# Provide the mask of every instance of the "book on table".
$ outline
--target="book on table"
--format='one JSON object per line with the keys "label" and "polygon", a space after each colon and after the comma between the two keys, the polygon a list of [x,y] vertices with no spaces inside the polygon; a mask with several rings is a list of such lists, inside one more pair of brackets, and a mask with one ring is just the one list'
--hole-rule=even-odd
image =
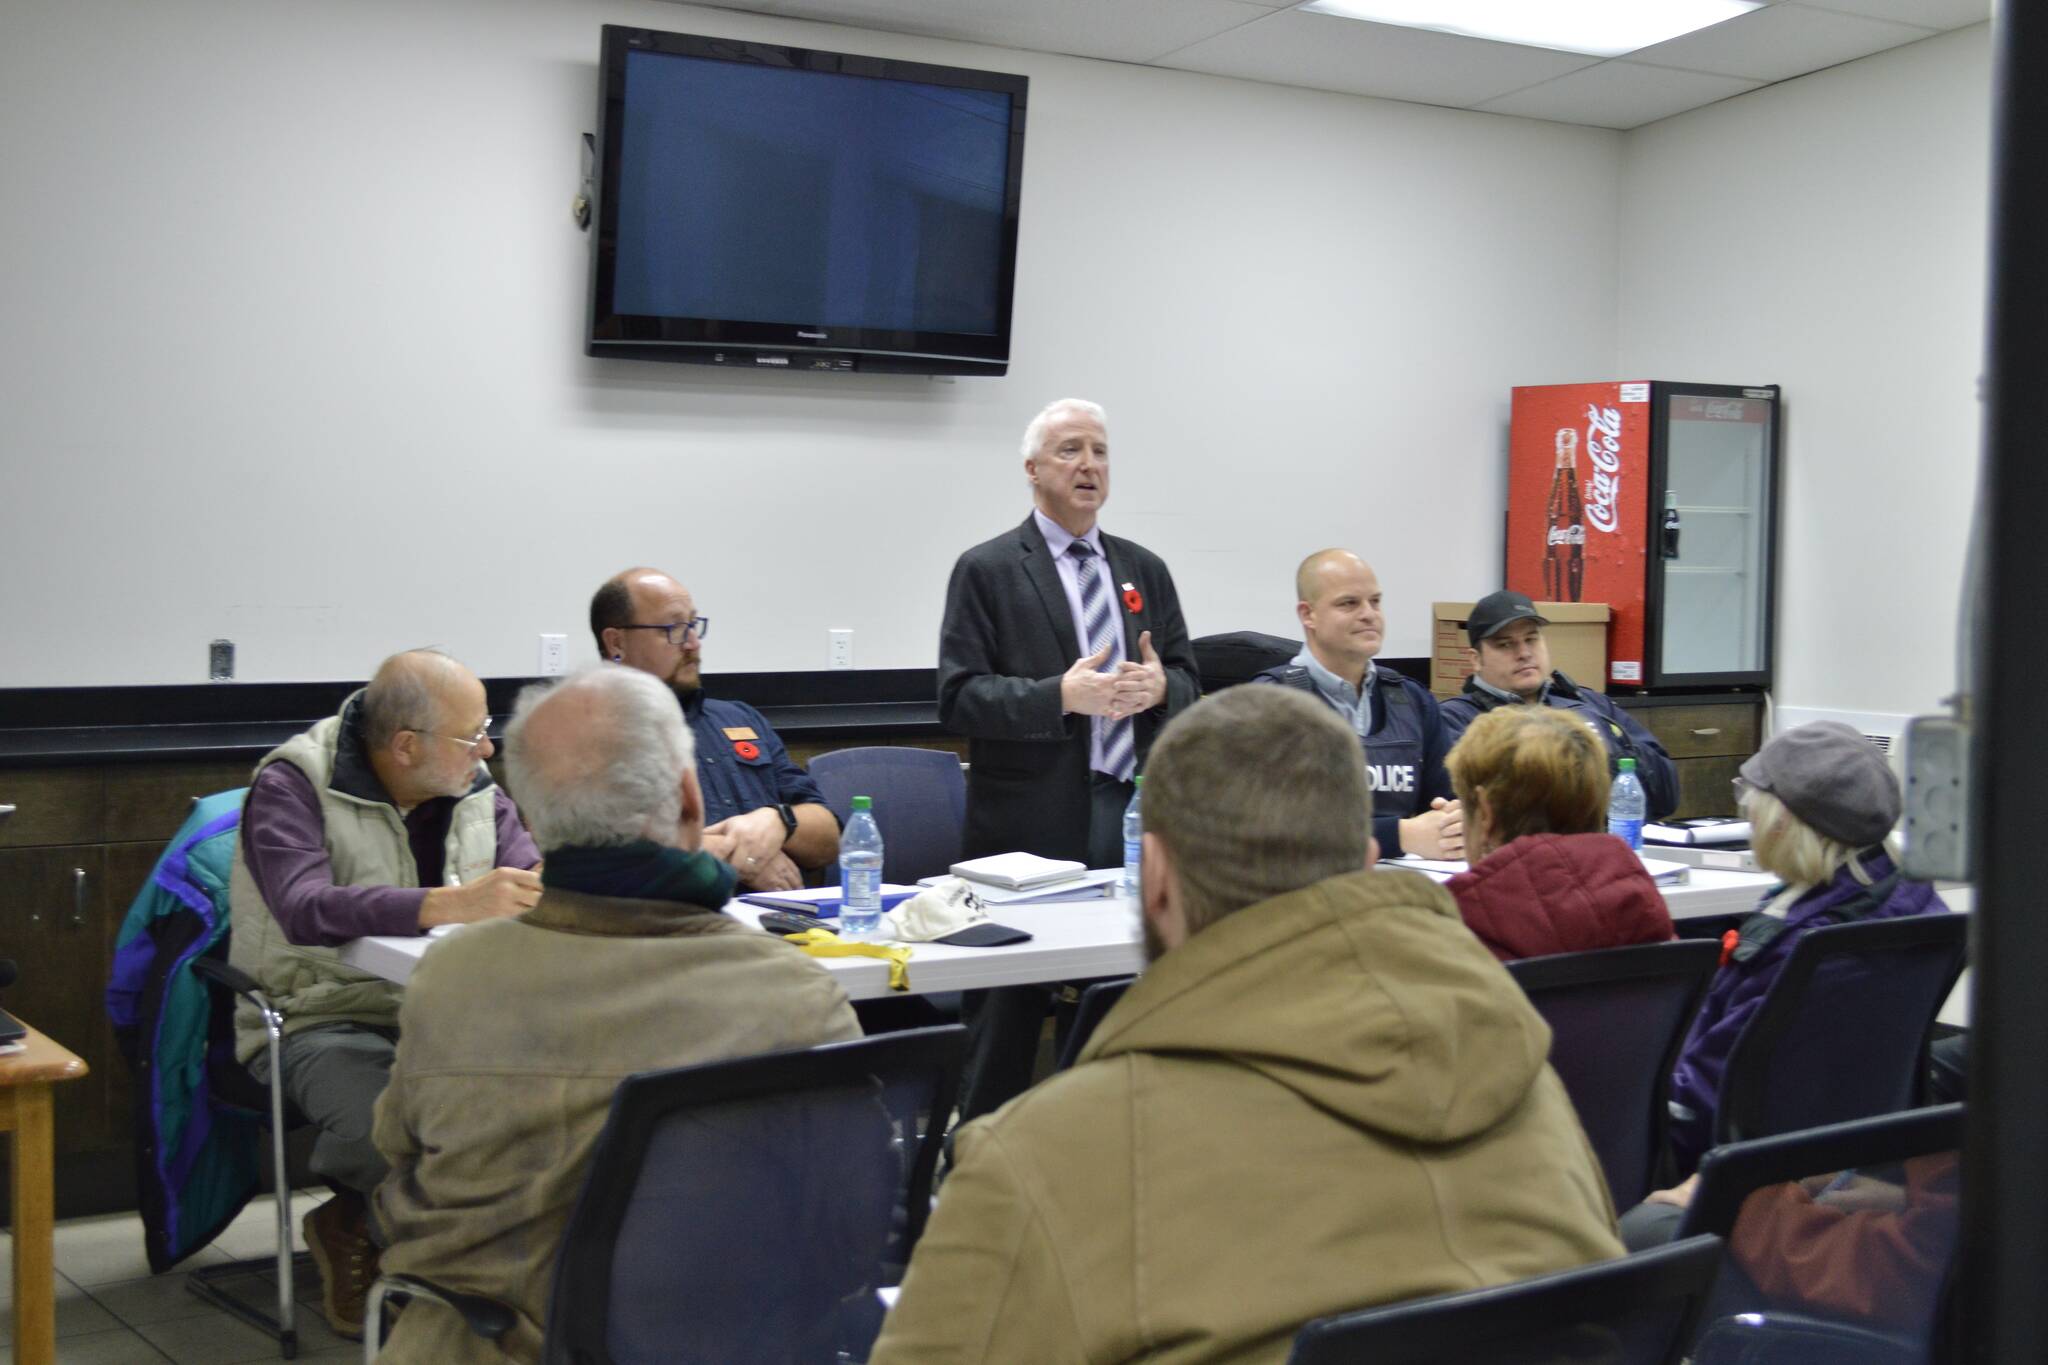
{"label": "book on table", "polygon": [[1086,864],[1077,861],[1049,859],[1025,852],[1012,852],[968,860],[953,864],[950,869],[952,874],[969,880],[1010,890],[1028,890],[1078,880],[1087,873]]}
{"label": "book on table", "polygon": [[1646,823],[1643,828],[1643,839],[1647,842],[1686,846],[1717,845],[1747,845],[1753,832],[1749,821],[1735,818],[1703,817],[1662,823],[1654,822]]}

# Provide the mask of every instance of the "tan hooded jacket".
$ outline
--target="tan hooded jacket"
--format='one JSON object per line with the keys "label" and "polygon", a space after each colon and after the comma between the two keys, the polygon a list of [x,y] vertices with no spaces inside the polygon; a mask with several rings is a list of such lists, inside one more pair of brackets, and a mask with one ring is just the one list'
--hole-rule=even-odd
{"label": "tan hooded jacket", "polygon": [[871,1362],[1282,1362],[1305,1321],[1352,1308],[1495,1284],[1622,1254],[1603,1177],[1560,1081],[1546,1063],[1550,1031],[1437,886],[1412,872],[1376,871],[1341,876],[1227,916],[1159,959],[1108,1016],[1077,1065],[960,1133],[952,1172]]}

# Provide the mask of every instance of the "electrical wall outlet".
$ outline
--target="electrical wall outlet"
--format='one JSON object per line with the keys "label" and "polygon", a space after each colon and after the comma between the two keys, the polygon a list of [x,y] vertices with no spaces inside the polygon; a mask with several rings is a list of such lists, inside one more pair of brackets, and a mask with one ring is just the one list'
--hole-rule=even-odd
{"label": "electrical wall outlet", "polygon": [[563,675],[566,670],[566,635],[542,633],[539,637],[538,658],[538,675],[546,677]]}
{"label": "electrical wall outlet", "polygon": [[1906,729],[1904,808],[1904,869],[1907,875],[1919,879],[1969,880],[1969,726],[1950,716],[1931,715],[1912,718]]}
{"label": "electrical wall outlet", "polygon": [[836,670],[853,669],[853,630],[836,628],[828,631],[829,644],[828,653],[828,668]]}
{"label": "electrical wall outlet", "polygon": [[209,681],[225,681],[233,679],[235,670],[235,644],[229,639],[215,639],[209,643]]}

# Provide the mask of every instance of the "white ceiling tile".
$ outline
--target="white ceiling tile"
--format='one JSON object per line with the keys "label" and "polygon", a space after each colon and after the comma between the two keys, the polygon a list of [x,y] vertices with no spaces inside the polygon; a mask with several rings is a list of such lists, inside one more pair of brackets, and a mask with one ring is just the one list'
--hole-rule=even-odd
{"label": "white ceiling tile", "polygon": [[812,0],[771,0],[773,13],[789,17],[1005,47],[1142,63],[1199,40],[1272,15],[1271,7],[1249,0]]}
{"label": "white ceiling tile", "polygon": [[1596,58],[1296,11],[1286,11],[1161,57],[1154,65],[1370,96],[1463,107],[1587,66]]}
{"label": "white ceiling tile", "polygon": [[1638,65],[1616,59],[1477,105],[1481,111],[1620,129],[1629,129],[1760,87],[1760,81]]}
{"label": "white ceiling tile", "polygon": [[1633,62],[1767,81],[1786,79],[1928,37],[1928,30],[1788,2],[1757,10],[1697,32],[1627,54]]}
{"label": "white ceiling tile", "polygon": [[1872,18],[1882,19],[1944,31],[1986,21],[1991,17],[1991,0],[1799,0],[1814,7]]}

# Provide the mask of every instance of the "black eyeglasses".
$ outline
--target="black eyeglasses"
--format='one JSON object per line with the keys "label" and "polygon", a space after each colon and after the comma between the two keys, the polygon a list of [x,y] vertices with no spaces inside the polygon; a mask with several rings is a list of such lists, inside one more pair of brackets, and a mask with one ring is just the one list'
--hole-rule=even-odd
{"label": "black eyeglasses", "polygon": [[691,637],[701,642],[708,635],[709,617],[696,616],[687,621],[668,624],[629,624],[619,628],[627,630],[649,630],[660,631],[671,646],[682,649]]}

